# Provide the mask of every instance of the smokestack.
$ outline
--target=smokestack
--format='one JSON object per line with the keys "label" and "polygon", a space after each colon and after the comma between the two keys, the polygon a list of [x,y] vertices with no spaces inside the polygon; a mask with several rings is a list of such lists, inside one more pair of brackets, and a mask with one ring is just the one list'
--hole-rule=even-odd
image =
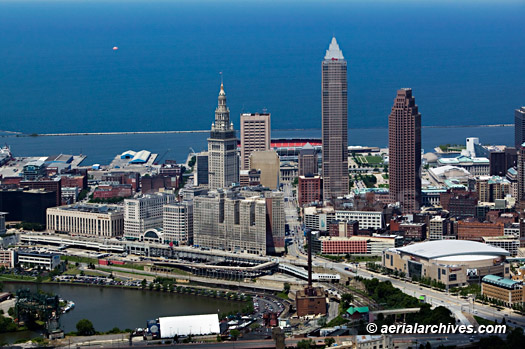
{"label": "smokestack", "polygon": [[312,253],[311,248],[312,250],[312,245],[311,230],[308,230],[308,275],[308,288],[311,288],[312,286]]}

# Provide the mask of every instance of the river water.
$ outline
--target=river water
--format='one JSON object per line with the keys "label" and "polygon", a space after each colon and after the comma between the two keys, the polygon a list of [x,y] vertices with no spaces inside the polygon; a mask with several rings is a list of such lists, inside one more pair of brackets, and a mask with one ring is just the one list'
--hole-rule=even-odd
{"label": "river water", "polygon": [[[61,317],[62,328],[65,332],[76,331],[76,323],[82,319],[89,319],[97,331],[108,331],[115,327],[122,329],[129,328],[146,327],[146,320],[166,316],[207,314],[208,313],[222,313],[241,309],[246,303],[192,295],[160,292],[156,291],[88,286],[57,284],[43,284],[39,286],[42,291],[58,294],[61,298],[75,302],[75,308]],[[27,287],[34,291],[38,290],[36,284],[5,283],[4,292],[16,292],[16,288]],[[11,342],[24,337],[18,333],[0,334],[0,342]],[[36,337],[34,333],[27,333],[28,338]]]}

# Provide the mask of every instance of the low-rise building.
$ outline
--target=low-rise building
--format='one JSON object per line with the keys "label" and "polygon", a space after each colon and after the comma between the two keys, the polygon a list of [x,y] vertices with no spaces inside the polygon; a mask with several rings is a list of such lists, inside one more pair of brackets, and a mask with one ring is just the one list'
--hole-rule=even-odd
{"label": "low-rise building", "polygon": [[492,246],[502,248],[508,251],[512,257],[518,255],[518,250],[520,246],[520,241],[518,236],[496,236],[492,237],[482,237],[483,242]]}
{"label": "low-rise building", "polygon": [[428,234],[430,240],[442,240],[443,236],[447,234],[447,224],[448,220],[439,216],[435,216],[429,221],[429,225]]}
{"label": "low-rise building", "polygon": [[384,228],[384,215],[383,211],[364,211],[336,210],[331,206],[325,207],[312,207],[304,207],[304,216],[305,226],[311,230],[326,231],[328,230],[328,225],[332,220],[347,221],[359,221],[359,229],[363,230],[368,229],[380,229]]}
{"label": "low-rise building", "polygon": [[16,263],[15,260],[15,251],[11,250],[4,249],[0,249],[0,266],[3,267],[10,269],[10,268],[14,268]]}
{"label": "low-rise building", "polygon": [[24,268],[30,268],[39,267],[48,270],[54,270],[60,263],[60,255],[51,253],[42,253],[37,251],[27,250],[17,250],[16,253],[16,260],[17,264]]}
{"label": "low-rise building", "polygon": [[290,161],[281,161],[280,164],[280,170],[279,183],[292,183],[298,176],[298,165],[296,162]]}
{"label": "low-rise building", "polygon": [[482,278],[481,289],[482,295],[489,298],[489,299],[502,301],[507,306],[511,307],[517,304],[521,304],[525,302],[525,295],[523,291],[523,285],[522,281],[518,281],[501,277],[496,275],[487,275]]}
{"label": "low-rise building", "polygon": [[86,204],[74,204],[47,209],[47,230],[52,232],[61,233],[66,233],[72,235],[90,236],[97,237],[112,237],[121,236],[124,231],[124,215],[122,209],[117,206],[98,205]]}
{"label": "low-rise building", "polygon": [[312,239],[312,248],[315,253],[328,254],[352,254],[375,255],[377,256],[382,255],[383,251],[388,249],[402,246],[403,242],[403,238],[401,236],[393,235],[375,235],[373,236],[362,236],[340,237],[320,237]]}
{"label": "low-rise building", "polygon": [[449,158],[443,157],[438,159],[437,162],[438,166],[444,166],[448,165],[451,166],[455,166],[463,168],[470,173],[475,176],[490,175],[490,163],[489,159],[482,157],[472,157],[460,155],[460,156],[453,158]]}
{"label": "low-rise building", "polygon": [[127,184],[115,184],[111,185],[99,185],[93,193],[93,199],[107,199],[111,198],[124,197],[124,198],[132,196],[133,191],[131,185]]}
{"label": "low-rise building", "polygon": [[384,214],[382,211],[355,211],[337,210],[335,213],[335,219],[340,220],[355,221],[359,221],[359,229],[363,230],[368,229],[383,229],[385,225]]}
{"label": "low-rise building", "polygon": [[458,235],[458,240],[467,240],[483,242],[483,237],[504,236],[504,224],[502,223],[478,222],[476,221],[457,221]]}

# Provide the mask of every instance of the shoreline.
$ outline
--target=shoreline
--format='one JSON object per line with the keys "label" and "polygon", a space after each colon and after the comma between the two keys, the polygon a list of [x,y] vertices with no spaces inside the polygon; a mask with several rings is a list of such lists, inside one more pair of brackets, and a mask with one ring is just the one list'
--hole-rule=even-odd
{"label": "shoreline", "polygon": [[[47,281],[38,282],[27,280],[15,280],[11,281],[5,280],[1,280],[5,284],[20,284],[43,285],[62,285],[69,286],[92,287],[101,287],[106,288],[136,290],[141,291],[156,292],[176,294],[187,295],[210,298],[227,300],[228,301],[238,302],[242,303],[249,302],[248,300],[234,300],[222,297],[214,297],[207,295],[193,293],[177,292],[175,287],[174,291],[159,289],[152,289],[133,286],[117,285],[103,285],[82,283]],[[242,293],[235,290],[220,288],[213,288],[197,285],[193,285],[189,284],[185,286],[177,283],[177,287],[190,288],[195,288],[214,291]],[[248,290],[243,293],[250,293]]]}
{"label": "shoreline", "polygon": [[[17,131],[8,131],[0,130],[0,133],[6,133],[0,136],[3,137],[63,137],[86,136],[96,136],[119,135],[134,135],[157,134],[183,134],[204,133],[208,133],[210,130],[177,130],[155,131],[119,131],[97,132],[74,132],[52,133],[25,133]],[[421,126],[422,129],[471,128],[489,128],[510,127],[514,127],[514,124],[484,124],[482,125],[435,125]],[[273,131],[279,132],[296,131],[294,132],[303,131],[311,131],[322,130],[319,128],[299,128],[295,129],[273,129]],[[365,128],[347,128],[350,130],[387,130],[389,127],[367,127]]]}

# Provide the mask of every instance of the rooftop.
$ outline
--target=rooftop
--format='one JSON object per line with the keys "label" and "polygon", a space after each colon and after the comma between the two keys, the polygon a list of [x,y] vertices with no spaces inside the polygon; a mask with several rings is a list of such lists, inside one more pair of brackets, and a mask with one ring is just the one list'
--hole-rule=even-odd
{"label": "rooftop", "polygon": [[97,213],[106,213],[117,212],[121,210],[119,207],[114,206],[100,205],[79,204],[76,204],[72,205],[62,206],[56,207],[61,210],[74,211],[82,212]]}
{"label": "rooftop", "polygon": [[340,48],[335,37],[333,37],[328,49],[324,58],[326,60],[339,60],[339,59],[343,60],[344,58],[343,54]]}
{"label": "rooftop", "polygon": [[345,311],[348,313],[351,315],[352,315],[357,312],[363,314],[363,313],[367,313],[369,312],[369,308],[367,306],[359,307],[352,307],[354,306],[350,307]]}
{"label": "rooftop", "polygon": [[516,286],[522,285],[522,282],[504,278],[499,276],[493,275],[486,275],[482,280],[483,282],[509,289],[514,289],[518,287]]}
{"label": "rooftop", "polygon": [[433,259],[449,257],[466,256],[485,256],[492,257],[509,256],[509,252],[501,248],[494,247],[483,243],[465,240],[438,240],[434,241],[431,241],[413,244],[399,248],[391,249],[391,251],[396,251],[417,256],[428,259]]}

